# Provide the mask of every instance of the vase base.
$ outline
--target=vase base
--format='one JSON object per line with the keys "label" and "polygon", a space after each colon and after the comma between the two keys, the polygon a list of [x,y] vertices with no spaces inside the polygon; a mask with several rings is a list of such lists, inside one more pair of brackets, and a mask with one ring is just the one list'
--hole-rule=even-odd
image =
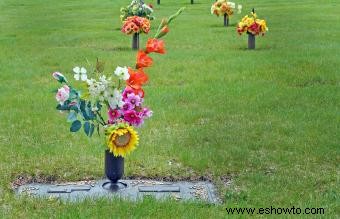
{"label": "vase base", "polygon": [[123,189],[127,188],[127,184],[122,182],[112,183],[114,182],[108,181],[104,183],[103,183],[102,187],[106,190],[113,191],[111,192],[116,192],[122,189]]}

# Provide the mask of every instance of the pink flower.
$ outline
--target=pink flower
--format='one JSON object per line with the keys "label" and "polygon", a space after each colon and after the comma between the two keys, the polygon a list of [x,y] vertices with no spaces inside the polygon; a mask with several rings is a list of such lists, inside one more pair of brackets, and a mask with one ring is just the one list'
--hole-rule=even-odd
{"label": "pink flower", "polygon": [[64,86],[58,89],[56,96],[56,100],[62,105],[63,105],[65,101],[69,98],[70,94],[70,88],[66,85],[64,85]]}
{"label": "pink flower", "polygon": [[124,103],[123,107],[122,107],[124,111],[130,110],[134,109],[134,106],[129,102],[125,102],[127,103]]}
{"label": "pink flower", "polygon": [[129,123],[131,124],[129,125],[140,126],[143,122],[143,121],[136,112],[137,111],[132,110],[128,110],[124,112],[124,120]]}
{"label": "pink flower", "polygon": [[142,113],[142,117],[146,118],[150,118],[152,116],[153,112],[147,108],[143,108],[141,112]]}
{"label": "pink flower", "polygon": [[122,96],[123,94],[123,101],[125,101],[128,97],[129,94],[133,94],[137,95],[141,98],[145,97],[144,96],[144,93],[142,89],[136,90],[130,87],[126,87],[124,90]]}
{"label": "pink flower", "polygon": [[123,92],[122,97],[123,95],[123,101],[125,101],[128,97],[127,98],[128,94],[130,94],[134,93],[134,90],[132,88],[128,87],[126,87]]}
{"label": "pink flower", "polygon": [[110,108],[109,109],[108,113],[109,121],[108,120],[109,124],[113,124],[117,118],[118,119],[121,115],[122,113],[118,110],[116,109],[112,110],[114,109]]}
{"label": "pink flower", "polygon": [[140,106],[142,102],[142,98],[140,96],[133,93],[129,94],[127,94],[127,98],[125,102],[130,103],[133,107],[138,106]]}

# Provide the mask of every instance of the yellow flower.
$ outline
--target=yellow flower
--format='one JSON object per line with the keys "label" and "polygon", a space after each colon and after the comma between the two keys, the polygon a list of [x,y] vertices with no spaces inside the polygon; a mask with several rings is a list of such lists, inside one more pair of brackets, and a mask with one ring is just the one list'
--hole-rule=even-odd
{"label": "yellow flower", "polygon": [[120,156],[125,157],[134,150],[135,150],[137,145],[138,145],[139,138],[137,133],[133,128],[133,127],[126,124],[117,124],[119,125],[111,126],[107,128],[105,133],[107,136],[107,144],[110,151],[110,152],[114,154],[114,156]]}

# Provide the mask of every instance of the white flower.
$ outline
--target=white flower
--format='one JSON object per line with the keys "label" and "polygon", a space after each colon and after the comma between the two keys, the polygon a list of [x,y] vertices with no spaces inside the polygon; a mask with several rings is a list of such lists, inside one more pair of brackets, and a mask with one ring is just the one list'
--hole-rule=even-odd
{"label": "white flower", "polygon": [[96,80],[91,78],[91,79],[86,81],[89,87],[88,88],[90,95],[93,98],[99,98],[102,102],[103,98],[101,98],[101,97],[104,92],[106,88],[101,82],[97,82]]}
{"label": "white flower", "polygon": [[81,79],[82,81],[86,81],[87,79],[87,70],[83,67],[79,67],[77,66],[73,68],[74,76],[75,80],[77,80],[77,81]]}
{"label": "white flower", "polygon": [[238,5],[238,12],[236,13],[240,14],[242,10],[242,5]]}
{"label": "white flower", "polygon": [[150,12],[151,13],[153,13],[153,9],[146,4],[143,4],[142,7],[143,9]]}
{"label": "white flower", "polygon": [[114,74],[118,76],[119,78],[120,79],[125,80],[125,81],[129,79],[130,77],[127,67],[122,67],[118,66],[115,71]]}
{"label": "white flower", "polygon": [[234,2],[227,2],[227,6],[228,5],[232,8],[234,9],[236,5]]}
{"label": "white flower", "polygon": [[118,107],[121,108],[124,104],[122,95],[119,91],[118,89],[114,89],[112,93],[111,91],[107,98],[110,106],[113,110],[114,109]]}

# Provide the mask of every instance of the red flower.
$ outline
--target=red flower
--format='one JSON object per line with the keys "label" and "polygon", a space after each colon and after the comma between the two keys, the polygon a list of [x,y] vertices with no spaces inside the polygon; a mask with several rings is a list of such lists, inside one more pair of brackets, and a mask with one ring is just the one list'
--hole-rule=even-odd
{"label": "red flower", "polygon": [[152,52],[164,54],[165,52],[164,46],[164,42],[163,40],[153,39],[155,38],[151,39],[152,38],[148,39],[146,46],[146,53],[152,53]]}
{"label": "red flower", "polygon": [[136,71],[135,71],[130,68],[128,69],[129,71],[130,77],[126,82],[128,87],[129,87],[135,90],[136,91],[140,91],[142,86],[148,81],[148,77],[141,68]]}
{"label": "red flower", "polygon": [[255,22],[250,26],[248,31],[255,35],[258,35],[260,32],[260,25]]}
{"label": "red flower", "polygon": [[143,51],[139,50],[141,51],[138,51],[137,56],[137,61],[136,68],[139,69],[145,67],[150,67],[152,65],[153,61],[151,57],[147,56],[147,54]]}

